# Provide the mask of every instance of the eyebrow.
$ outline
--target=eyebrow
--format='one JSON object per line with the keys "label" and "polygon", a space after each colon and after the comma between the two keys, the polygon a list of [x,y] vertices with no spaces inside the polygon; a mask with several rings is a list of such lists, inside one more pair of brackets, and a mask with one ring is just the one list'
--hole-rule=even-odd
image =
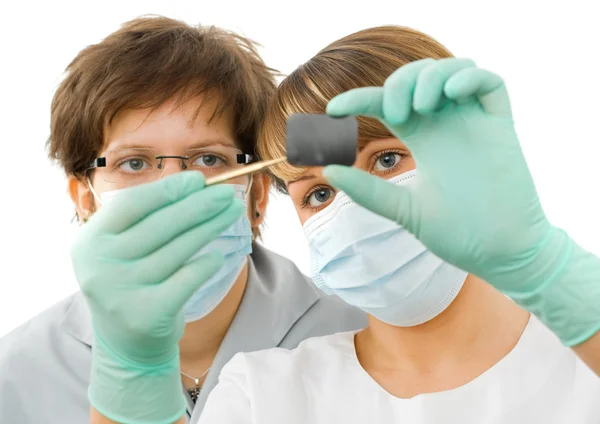
{"label": "eyebrow", "polygon": [[125,143],[121,144],[118,144],[112,148],[109,144],[109,149],[106,150],[108,151],[126,150],[135,149],[139,149],[152,150],[152,147],[150,146],[137,143]]}
{"label": "eyebrow", "polygon": [[206,139],[197,142],[190,146],[185,149],[188,150],[192,150],[207,147],[207,146],[220,145],[226,147],[232,147],[238,149],[240,149],[233,140],[225,139]]}
{"label": "eyebrow", "polygon": [[[185,150],[191,150],[203,148],[214,145],[221,145],[225,147],[232,147],[238,149],[239,148],[234,141],[226,139],[206,139],[204,140],[198,141],[191,145],[185,148]],[[134,143],[125,143],[117,145],[113,148],[108,149],[108,151],[125,150],[137,149],[154,150],[159,150],[154,147],[150,145],[146,144]]]}
{"label": "eyebrow", "polygon": [[374,140],[368,140],[360,139],[359,137],[357,148],[357,154],[359,154]]}
{"label": "eyebrow", "polygon": [[287,185],[302,181],[310,180],[318,178],[314,175],[310,174],[309,175],[305,175],[303,176],[288,182]]}

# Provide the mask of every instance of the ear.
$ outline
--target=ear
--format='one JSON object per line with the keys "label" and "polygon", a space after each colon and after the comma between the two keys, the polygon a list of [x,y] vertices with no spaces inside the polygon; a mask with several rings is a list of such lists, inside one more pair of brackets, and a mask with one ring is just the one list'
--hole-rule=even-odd
{"label": "ear", "polygon": [[85,222],[90,217],[94,210],[94,199],[88,184],[85,180],[71,175],[68,180],[68,190],[75,207],[78,218],[80,222]]}
{"label": "ear", "polygon": [[251,195],[249,201],[251,202],[249,210],[251,223],[253,228],[256,228],[260,226],[264,220],[269,198],[270,180],[269,176],[265,173],[257,173],[253,175],[253,182],[251,190]]}

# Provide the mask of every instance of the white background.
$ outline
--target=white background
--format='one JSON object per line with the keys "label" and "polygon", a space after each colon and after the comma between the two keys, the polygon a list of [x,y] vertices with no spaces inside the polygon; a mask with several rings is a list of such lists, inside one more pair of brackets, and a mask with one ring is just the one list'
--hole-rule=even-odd
{"label": "white background", "polygon": [[[333,40],[360,29],[381,24],[398,24],[413,27],[434,36],[458,56],[474,58],[479,65],[503,75],[510,90],[519,134],[549,219],[566,229],[582,245],[600,255],[600,189],[600,135],[600,63],[598,59],[600,31],[593,1],[571,0],[554,7],[547,1],[480,1],[454,0],[384,1],[372,0],[351,4],[347,1],[332,0],[286,2],[244,1],[108,1],[96,2],[55,0],[32,2],[2,2],[0,9],[0,135],[0,337],[78,288],[72,275],[68,251],[75,228],[70,222],[73,211],[62,173],[46,160],[44,144],[48,135],[50,100],[65,67],[83,47],[99,41],[125,21],[147,13],[161,14],[193,23],[214,24],[243,33],[263,44],[262,54],[269,65],[288,73]],[[289,200],[281,197],[271,199],[264,244],[295,261],[306,273],[308,256],[302,232]]]}

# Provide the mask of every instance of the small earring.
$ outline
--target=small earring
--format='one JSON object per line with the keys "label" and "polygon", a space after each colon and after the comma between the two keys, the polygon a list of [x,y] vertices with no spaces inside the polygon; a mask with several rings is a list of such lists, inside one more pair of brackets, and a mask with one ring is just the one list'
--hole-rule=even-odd
{"label": "small earring", "polygon": [[256,218],[260,217],[260,213],[259,212],[255,212],[255,216]]}

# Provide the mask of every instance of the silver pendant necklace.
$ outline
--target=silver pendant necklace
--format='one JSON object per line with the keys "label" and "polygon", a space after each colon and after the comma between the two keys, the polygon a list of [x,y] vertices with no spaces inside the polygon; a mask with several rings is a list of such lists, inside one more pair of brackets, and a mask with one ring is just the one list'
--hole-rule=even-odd
{"label": "silver pendant necklace", "polygon": [[196,403],[198,397],[201,391],[200,380],[210,371],[211,367],[210,367],[205,371],[198,377],[193,377],[180,370],[181,374],[186,377],[194,381],[195,385],[195,387],[189,388],[187,390],[193,402]]}

